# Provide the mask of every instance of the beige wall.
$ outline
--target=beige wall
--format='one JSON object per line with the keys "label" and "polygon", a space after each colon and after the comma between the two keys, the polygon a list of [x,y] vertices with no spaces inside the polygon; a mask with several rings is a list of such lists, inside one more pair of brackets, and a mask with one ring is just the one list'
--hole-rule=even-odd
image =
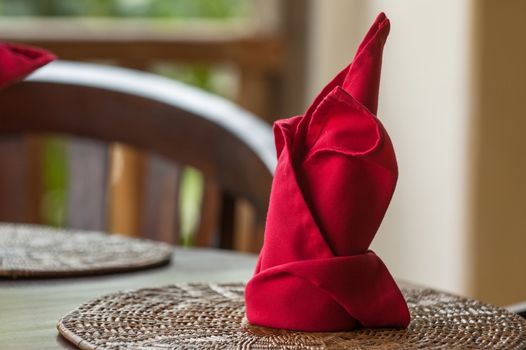
{"label": "beige wall", "polygon": [[470,11],[468,2],[455,0],[401,0],[397,1],[365,0],[314,0],[310,51],[310,97],[314,95],[328,79],[351,60],[359,42],[378,13],[383,10],[391,20],[391,32],[385,50],[380,99],[379,117],[383,121],[393,140],[397,153],[400,171],[399,183],[391,206],[373,246],[397,277],[464,294],[469,292],[469,264],[466,229],[468,208],[466,182],[469,169],[468,150],[468,125],[470,113],[469,81],[470,35]]}

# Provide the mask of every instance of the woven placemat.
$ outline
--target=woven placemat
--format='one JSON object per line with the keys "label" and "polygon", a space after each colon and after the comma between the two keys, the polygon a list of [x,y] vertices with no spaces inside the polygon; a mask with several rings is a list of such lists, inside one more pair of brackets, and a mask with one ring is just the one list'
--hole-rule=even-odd
{"label": "woven placemat", "polygon": [[72,230],[62,230],[40,226],[28,225],[2,224],[0,228],[0,277],[6,278],[40,277],[57,277],[109,273],[134,270],[164,264],[170,260],[173,248],[166,244],[152,241],[135,239],[95,232]]}
{"label": "woven placemat", "polygon": [[427,289],[402,289],[408,303],[412,318],[409,328],[405,330],[382,329],[376,330],[364,329],[350,332],[328,333],[304,333],[250,326],[246,321],[243,294],[244,284],[216,284],[194,283],[173,285],[161,288],[143,289],[107,295],[87,303],[62,318],[57,326],[62,335],[81,349],[393,349],[522,349],[526,347],[526,322],[520,317],[502,309],[475,301]]}

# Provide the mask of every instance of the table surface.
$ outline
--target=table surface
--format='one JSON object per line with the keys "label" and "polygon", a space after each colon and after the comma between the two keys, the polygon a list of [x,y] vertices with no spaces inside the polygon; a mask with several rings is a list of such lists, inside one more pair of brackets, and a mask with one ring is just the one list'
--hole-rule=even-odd
{"label": "table surface", "polygon": [[77,278],[14,280],[0,280],[0,349],[55,349],[59,348],[74,349],[72,345],[59,335],[56,326],[58,320],[64,315],[86,302],[102,295],[122,290],[156,287],[181,282],[246,282],[252,274],[256,261],[256,255],[217,250],[176,248],[170,265],[153,269],[117,274]]}

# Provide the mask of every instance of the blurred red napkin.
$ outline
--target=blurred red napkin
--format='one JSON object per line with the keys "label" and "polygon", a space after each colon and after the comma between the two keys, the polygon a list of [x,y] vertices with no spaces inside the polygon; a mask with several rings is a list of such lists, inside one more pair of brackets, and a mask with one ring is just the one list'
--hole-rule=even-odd
{"label": "blurred red napkin", "polygon": [[285,329],[307,331],[345,331],[360,327],[407,327],[410,317],[405,300],[385,265],[377,255],[368,249],[388,207],[397,181],[397,163],[389,136],[376,116],[383,46],[389,33],[390,22],[382,12],[377,18],[360,45],[352,63],[341,72],[324,88],[304,115],[277,121],[274,128],[278,159],[273,182],[263,245],[254,276],[247,285],[245,293],[247,318],[251,324]]}
{"label": "blurred red napkin", "polygon": [[17,44],[0,42],[0,88],[4,87],[10,84],[22,79],[33,71],[55,59],[54,55],[42,49]]}

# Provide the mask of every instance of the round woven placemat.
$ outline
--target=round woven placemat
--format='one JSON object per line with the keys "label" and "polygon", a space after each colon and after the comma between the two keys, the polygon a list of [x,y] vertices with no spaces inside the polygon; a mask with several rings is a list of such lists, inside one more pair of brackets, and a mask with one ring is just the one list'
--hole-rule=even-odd
{"label": "round woven placemat", "polygon": [[58,277],[108,273],[133,270],[165,264],[170,260],[173,249],[167,244],[150,241],[129,238],[97,232],[93,232],[73,230],[60,230],[41,226],[25,225],[3,224],[0,227],[0,277],[9,278],[36,277]]}
{"label": "round woven placemat", "polygon": [[402,289],[408,303],[412,318],[409,328],[405,330],[382,329],[374,330],[366,329],[349,332],[329,333],[306,333],[249,326],[244,317],[245,311],[243,295],[244,284],[215,284],[195,283],[173,285],[165,287],[122,292],[105,296],[84,304],[61,319],[57,326],[62,335],[81,349],[393,349],[522,349],[526,347],[526,322],[521,318],[503,309],[467,299],[426,289]]}

